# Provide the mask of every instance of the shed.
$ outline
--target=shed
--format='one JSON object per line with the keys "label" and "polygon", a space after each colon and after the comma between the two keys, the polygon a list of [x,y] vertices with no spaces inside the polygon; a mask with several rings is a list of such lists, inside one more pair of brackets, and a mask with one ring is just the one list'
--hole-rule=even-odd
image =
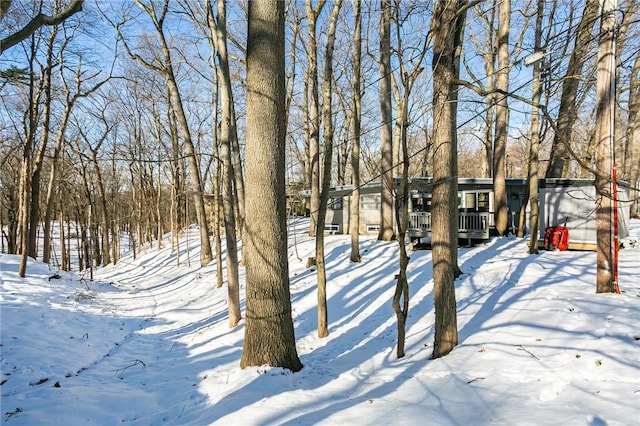
{"label": "shed", "polygon": [[[569,249],[595,249],[597,243],[596,236],[596,193],[594,181],[589,179],[564,179],[548,178],[539,181],[540,231],[539,239],[543,241],[545,228],[564,224],[566,219],[566,225],[569,230]],[[629,190],[626,186],[618,185],[617,195],[618,203],[619,238],[625,238],[629,233]]]}

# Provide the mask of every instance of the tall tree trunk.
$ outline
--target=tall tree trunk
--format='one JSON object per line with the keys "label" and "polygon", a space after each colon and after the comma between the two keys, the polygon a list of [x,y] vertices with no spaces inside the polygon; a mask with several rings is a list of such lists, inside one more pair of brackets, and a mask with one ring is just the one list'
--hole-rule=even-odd
{"label": "tall tree trunk", "polygon": [[381,134],[380,138],[381,152],[380,172],[381,182],[380,225],[378,240],[389,241],[394,238],[393,219],[393,194],[394,190],[393,175],[393,133],[391,93],[391,68],[390,57],[391,53],[390,40],[391,0],[381,0],[380,35],[380,62],[379,66],[380,76],[380,85],[379,94],[381,117]]}
{"label": "tall tree trunk", "polygon": [[563,83],[557,121],[557,130],[555,134],[551,150],[551,159],[545,177],[563,177],[568,163],[568,152],[567,145],[570,144],[573,125],[576,119],[578,106],[576,102],[580,80],[582,76],[583,65],[587,60],[592,37],[592,31],[596,22],[599,8],[599,0],[586,0],[583,15],[577,29],[575,45],[571,55]]}
{"label": "tall tree trunk", "polygon": [[[317,54],[318,50],[316,36],[316,26],[318,18],[327,0],[319,0],[314,9],[312,4],[312,0],[305,0],[307,15],[308,41],[308,64],[307,75],[309,87],[309,103],[306,107],[308,110],[308,127],[309,149],[310,165],[309,169],[310,175],[310,231],[309,235],[313,238],[316,234],[318,221],[318,212],[320,205],[320,119],[319,100],[318,77],[318,65]],[[325,229],[323,223],[321,229]]]}
{"label": "tall tree trunk", "polygon": [[264,0],[257,2],[248,2],[247,68],[246,166],[247,175],[246,197],[246,218],[244,235],[246,268],[246,324],[240,367],[267,365],[298,371],[303,367],[297,355],[291,309],[287,248],[286,215],[286,201],[283,189],[285,182],[285,157],[286,129],[284,124],[285,112],[285,63],[284,46],[285,42],[284,13],[285,3],[279,0]]}
{"label": "tall tree trunk", "polygon": [[596,193],[596,229],[597,251],[597,268],[596,293],[613,292],[615,288],[615,277],[612,253],[612,211],[612,190],[611,180],[614,130],[615,74],[615,17],[614,0],[602,0],[600,39],[598,51],[596,113],[596,175],[595,179]]}
{"label": "tall tree trunk", "polygon": [[[458,89],[454,83],[457,72],[455,62],[457,46],[460,36],[456,34],[464,15],[458,16],[458,12],[467,2],[463,0],[446,0],[438,3],[434,12],[431,23],[431,29],[433,36],[433,109],[434,118],[433,137],[434,162],[432,208],[432,245],[435,316],[435,333],[433,357],[437,358],[448,354],[458,343],[457,321],[454,282],[457,266],[457,232],[454,240],[450,231],[454,225],[457,229],[457,213],[452,218],[452,187],[451,182],[457,182],[456,169],[457,155],[455,122],[452,116],[456,112],[454,92]],[[454,193],[456,201],[455,207],[457,212],[457,185]]]}
{"label": "tall tree trunk", "polygon": [[[222,126],[228,126],[227,130],[230,148],[230,162],[234,203],[237,208],[238,214],[237,220],[238,224],[236,234],[241,237],[245,213],[245,197],[244,178],[237,132],[237,124],[229,65],[227,44],[226,15],[226,0],[217,0],[217,19],[213,22],[213,16],[208,13],[209,28],[215,30],[214,38],[218,63],[218,79],[221,86],[221,104],[224,112],[226,107],[228,119],[222,118]],[[205,0],[206,8],[210,10],[209,0]]]}
{"label": "tall tree trunk", "polygon": [[482,26],[485,31],[485,37],[482,41],[476,38],[471,38],[471,42],[478,53],[482,55],[484,66],[485,78],[479,78],[475,76],[474,71],[465,61],[467,72],[478,86],[484,89],[485,115],[483,121],[483,148],[482,146],[483,157],[480,168],[478,171],[478,177],[493,177],[493,155],[494,133],[495,106],[497,95],[495,92],[497,50],[495,46],[496,32],[494,28],[497,11],[497,0],[492,0],[489,2],[482,2],[474,7],[477,16],[483,24]]}
{"label": "tall tree trunk", "polygon": [[[409,196],[409,163],[410,159],[408,149],[409,99],[414,83],[423,70],[422,64],[428,49],[428,38],[425,37],[423,45],[418,55],[406,60],[404,56],[404,49],[402,45],[401,30],[401,19],[394,13],[397,35],[396,40],[397,46],[395,50],[399,69],[399,80],[402,86],[402,95],[398,84],[394,84],[394,91],[396,95],[396,110],[398,114],[396,122],[398,153],[403,156],[397,160],[401,178],[400,192],[396,194],[395,205],[395,217],[400,255],[399,260],[400,269],[392,302],[392,306],[396,315],[397,322],[398,340],[396,353],[398,358],[404,357],[406,329],[406,321],[409,310],[409,287],[407,277],[408,258],[405,242],[408,218]],[[455,129],[456,125],[454,117],[450,125]],[[454,70],[454,77],[457,78],[457,70]],[[455,32],[461,31],[461,28],[456,27]],[[407,69],[407,64],[412,65],[411,69]],[[455,99],[452,99],[452,104],[455,104]],[[457,225],[456,227],[456,241],[457,239]],[[456,56],[454,54],[454,67]]]}
{"label": "tall tree trunk", "polygon": [[52,98],[51,93],[51,86],[52,74],[54,66],[54,43],[58,33],[57,26],[54,26],[47,41],[46,54],[46,63],[43,69],[41,77],[40,87],[43,97],[42,101],[31,100],[40,104],[43,106],[42,117],[42,121],[40,142],[32,162],[32,175],[30,179],[31,187],[30,213],[29,220],[29,256],[35,259],[38,252],[37,233],[40,214],[41,177],[45,155],[49,140],[50,131],[51,109]]}
{"label": "tall tree trunk", "polygon": [[31,187],[32,157],[33,149],[35,138],[36,116],[36,108],[34,96],[35,90],[35,85],[34,66],[36,51],[35,41],[32,36],[30,49],[29,74],[29,106],[26,114],[27,126],[27,132],[23,147],[23,154],[20,173],[19,194],[19,209],[18,213],[19,233],[19,249],[21,254],[21,258],[18,272],[20,277],[26,277],[27,259],[29,255],[29,237],[30,201],[31,197],[30,192]]}
{"label": "tall tree trunk", "polygon": [[396,222],[398,231],[397,238],[400,253],[399,260],[399,272],[392,302],[392,306],[396,315],[398,337],[396,354],[397,358],[402,358],[405,354],[406,322],[409,310],[409,288],[407,276],[407,269],[409,261],[409,257],[407,253],[405,242],[408,218],[409,194],[409,183],[408,179],[409,159],[407,144],[406,126],[402,126],[401,133],[402,153],[403,157],[402,166],[402,182],[401,184],[402,192],[396,196],[395,207]]}
{"label": "tall tree trunk", "polygon": [[337,21],[339,12],[342,4],[342,0],[334,0],[327,36],[323,76],[323,109],[322,113],[323,129],[323,140],[324,154],[322,182],[318,215],[318,223],[316,231],[317,290],[318,312],[318,336],[322,338],[329,336],[328,325],[328,318],[326,294],[326,270],[324,248],[324,224],[326,215],[328,198],[331,181],[331,169],[333,153],[333,123],[331,98],[332,94],[333,72],[333,54]]}
{"label": "tall tree trunk", "polygon": [[[233,206],[237,201],[234,190],[234,184],[235,178],[234,167],[241,167],[240,163],[234,166],[232,159],[232,152],[233,140],[237,138],[235,123],[235,113],[233,107],[233,98],[227,52],[226,5],[224,0],[217,0],[217,18],[214,23],[209,0],[206,1],[209,29],[213,32],[212,37],[215,41],[216,52],[218,59],[218,66],[216,67],[217,79],[220,86],[221,119],[220,128],[220,140],[222,167],[222,192],[227,264],[229,327],[235,327],[241,319],[240,298],[240,287],[238,267],[238,254],[235,211]],[[244,215],[244,206],[240,209]],[[239,223],[243,222],[241,217]]]}
{"label": "tall tree trunk", "polygon": [[509,115],[507,95],[509,88],[509,73],[510,69],[509,46],[510,19],[511,9],[511,0],[502,0],[499,6],[499,18],[497,43],[498,53],[497,89],[501,92],[496,99],[496,106],[495,139],[493,156],[493,181],[495,220],[496,229],[499,235],[504,235],[507,229],[508,223],[507,198],[505,176],[505,159],[508,135]]}
{"label": "tall tree trunk", "polygon": [[361,257],[359,249],[360,207],[360,137],[361,115],[361,102],[362,98],[361,87],[361,52],[362,48],[361,37],[361,31],[362,21],[361,10],[362,0],[355,0],[354,5],[354,19],[355,23],[354,36],[353,75],[353,131],[351,151],[352,184],[354,189],[351,196],[351,216],[350,223],[351,245],[351,251],[350,258],[351,262],[361,262]]}
{"label": "tall tree trunk", "polygon": [[30,196],[31,158],[31,150],[32,142],[28,139],[25,144],[20,175],[20,196],[19,221],[19,248],[21,255],[21,259],[19,267],[19,276],[24,278],[26,274],[29,238],[29,210],[30,204],[29,200]]}
{"label": "tall tree trunk", "polygon": [[[527,190],[530,207],[530,220],[529,224],[530,232],[530,237],[528,254],[538,254],[539,211],[539,197],[538,176],[539,156],[540,134],[540,112],[539,107],[542,91],[541,70],[543,65],[539,61],[533,64],[532,91],[532,99],[534,106],[532,107],[531,138],[529,154],[527,185]],[[535,31],[534,51],[537,52],[541,50],[542,40],[542,26],[544,6],[544,0],[538,0]],[[519,232],[524,233],[526,214],[526,210],[521,208],[520,215],[520,221]],[[522,207],[526,207],[526,202],[524,202]]]}

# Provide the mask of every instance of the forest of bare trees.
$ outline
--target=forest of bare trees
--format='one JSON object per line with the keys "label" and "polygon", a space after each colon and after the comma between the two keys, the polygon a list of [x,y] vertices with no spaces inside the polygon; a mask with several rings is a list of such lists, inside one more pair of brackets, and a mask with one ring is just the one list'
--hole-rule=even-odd
{"label": "forest of bare trees", "polygon": [[[324,214],[330,186],[354,184],[351,260],[359,263],[357,218],[360,186],[382,181],[379,240],[404,239],[402,192],[395,193],[394,178],[434,177],[433,255],[436,326],[434,357],[445,355],[457,344],[453,284],[458,274],[456,239],[457,177],[490,177],[494,181],[497,232],[507,233],[505,177],[529,178],[528,199],[537,206],[537,177],[590,178],[607,187],[613,166],[631,194],[630,215],[638,215],[640,152],[640,2],[628,0],[458,0],[422,1],[410,0],[295,0],[260,2],[213,0],[137,0],[128,3],[93,0],[3,0],[0,14],[0,216],[3,252],[22,255],[21,276],[27,274],[27,256],[66,270],[83,270],[118,262],[122,253],[159,245],[167,232],[180,263],[180,232],[197,226],[201,245],[200,264],[218,263],[217,286],[228,284],[230,327],[241,321],[238,268],[247,266],[247,287],[255,288],[254,299],[247,298],[247,331],[257,346],[274,334],[273,325],[255,320],[275,314],[280,333],[269,354],[259,355],[255,346],[244,347],[243,366],[272,362],[296,370],[302,367],[289,340],[293,339],[287,284],[286,246],[281,240],[287,213],[311,215],[310,235],[316,237],[319,336],[327,336],[323,239]],[[602,99],[596,94],[603,77],[597,71],[604,55],[615,58],[611,71],[610,147],[603,149]],[[405,275],[408,259],[402,249],[401,272],[394,304],[399,322],[407,316],[409,293]],[[222,277],[221,244],[227,247],[227,277]],[[309,189],[310,198],[302,203],[298,192]],[[266,306],[259,297],[276,295]]]}

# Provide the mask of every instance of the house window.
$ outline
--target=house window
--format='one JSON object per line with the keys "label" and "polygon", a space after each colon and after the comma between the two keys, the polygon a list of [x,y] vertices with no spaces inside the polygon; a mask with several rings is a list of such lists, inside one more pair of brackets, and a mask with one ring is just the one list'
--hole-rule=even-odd
{"label": "house window", "polygon": [[489,201],[490,199],[490,193],[488,192],[481,192],[477,194],[477,211],[482,212],[488,212],[490,207]]}
{"label": "house window", "polygon": [[324,230],[329,233],[332,234],[336,234],[340,233],[340,228],[339,224],[325,224]]}
{"label": "house window", "polygon": [[431,194],[418,194],[412,198],[412,212],[427,212],[431,211]]}
{"label": "house window", "polygon": [[342,210],[343,208],[343,201],[342,197],[330,197],[328,201],[328,208],[332,210]]}
{"label": "house window", "polygon": [[360,206],[361,210],[380,210],[380,195],[376,194],[369,194],[367,195],[362,195],[360,199]]}
{"label": "house window", "polygon": [[366,227],[367,233],[375,233],[379,232],[380,229],[379,224],[367,224]]}

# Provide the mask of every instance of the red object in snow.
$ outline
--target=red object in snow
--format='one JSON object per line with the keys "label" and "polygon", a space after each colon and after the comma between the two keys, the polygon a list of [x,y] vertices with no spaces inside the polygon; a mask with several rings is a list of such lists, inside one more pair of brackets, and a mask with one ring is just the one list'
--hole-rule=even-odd
{"label": "red object in snow", "polygon": [[546,250],[553,250],[566,251],[568,248],[568,236],[569,232],[567,226],[556,226],[554,227],[549,227],[545,229],[544,246]]}

